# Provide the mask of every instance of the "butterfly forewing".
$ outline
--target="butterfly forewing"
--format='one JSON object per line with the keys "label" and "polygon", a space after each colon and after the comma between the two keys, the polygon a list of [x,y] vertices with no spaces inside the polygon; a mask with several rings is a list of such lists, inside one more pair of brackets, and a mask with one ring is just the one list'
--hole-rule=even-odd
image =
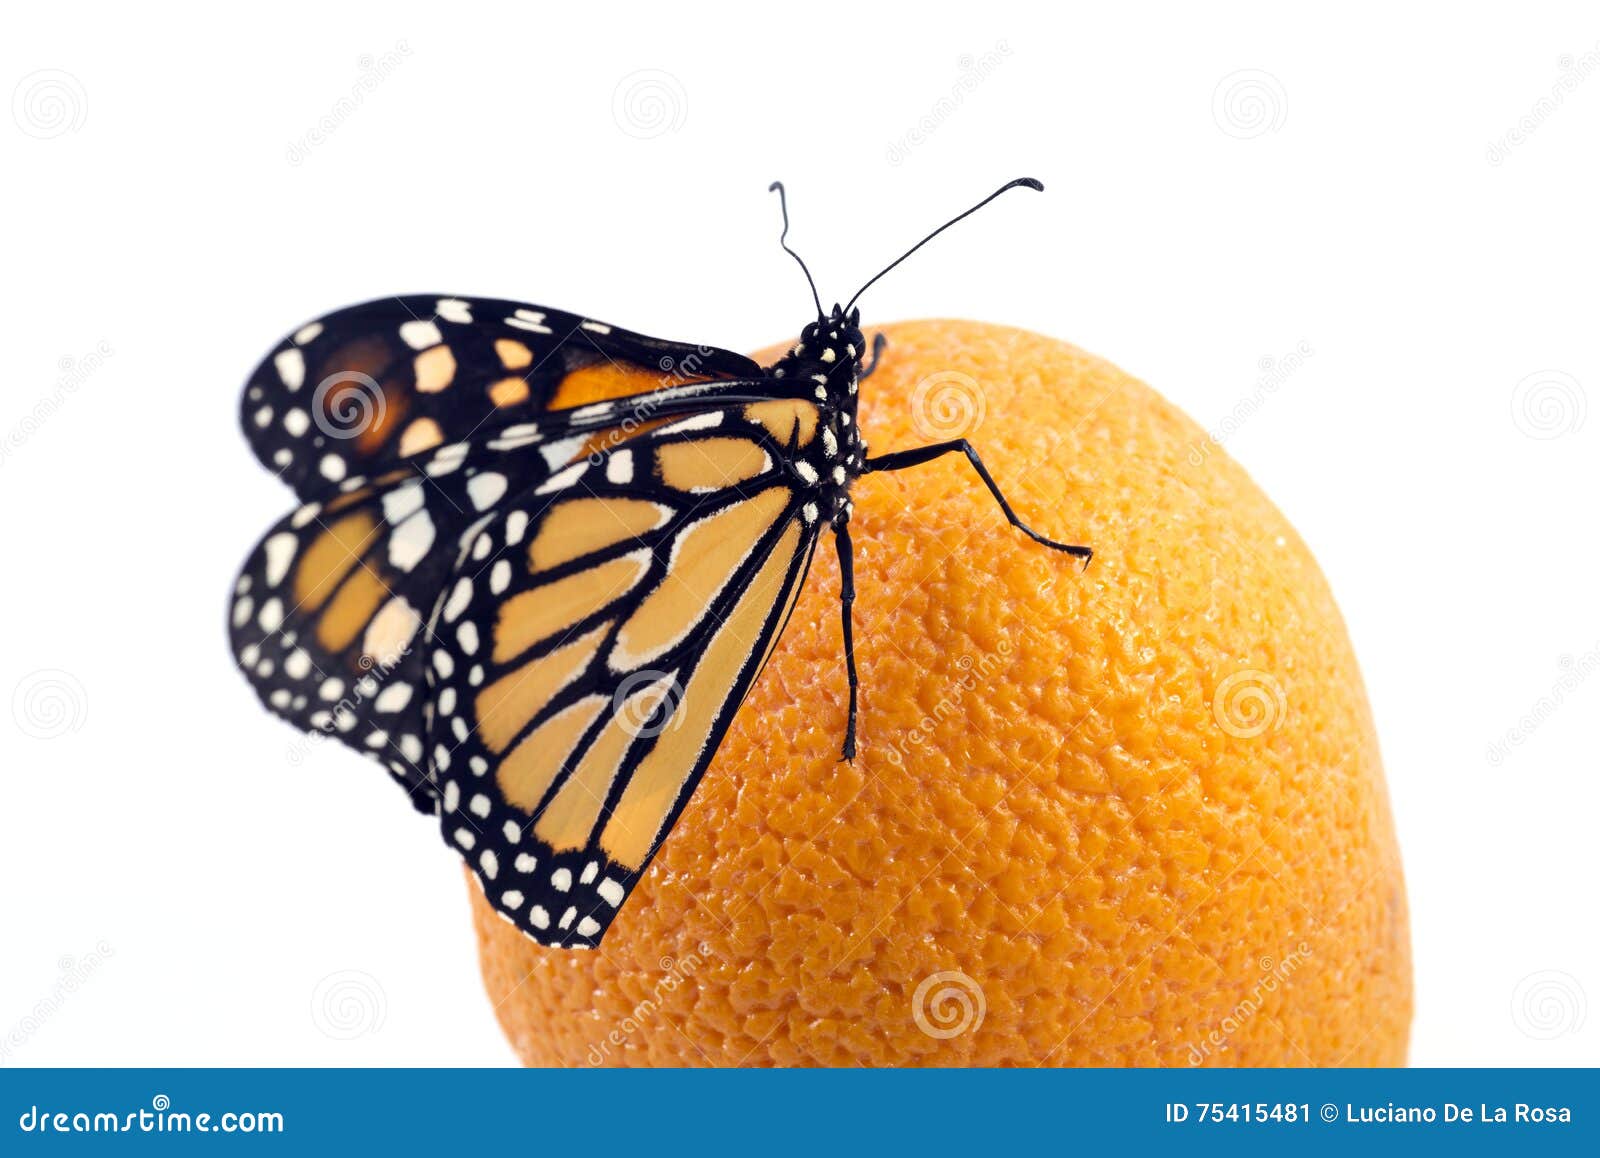
{"label": "butterfly forewing", "polygon": [[562,396],[613,397],[680,388],[690,384],[760,376],[760,368],[745,357],[717,348],[662,341],[564,312],[512,301],[414,294],[376,300],[325,315],[288,334],[250,375],[241,403],[241,424],[258,458],[307,499],[352,476],[367,474],[437,447],[481,438],[485,426],[505,427],[535,419],[565,404]]}
{"label": "butterfly forewing", "polygon": [[471,865],[496,909],[543,944],[594,946],[691,794],[784,621],[817,537],[784,455],[816,417],[810,404],[785,402],[715,411],[675,422],[589,456],[503,504],[473,538],[436,611],[428,678],[433,693],[428,758],[440,789],[443,835]]}

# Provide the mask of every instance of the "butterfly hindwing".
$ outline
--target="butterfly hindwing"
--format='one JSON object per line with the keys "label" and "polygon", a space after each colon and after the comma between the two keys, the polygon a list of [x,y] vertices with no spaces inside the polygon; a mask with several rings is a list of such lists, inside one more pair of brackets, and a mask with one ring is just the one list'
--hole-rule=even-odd
{"label": "butterfly hindwing", "polygon": [[790,611],[817,538],[817,511],[807,505],[786,455],[816,413],[810,403],[783,403],[710,412],[675,422],[579,461],[503,504],[472,540],[436,610],[430,638],[431,725],[427,756],[440,792],[442,834],[474,870],[499,913],[542,944],[594,946],[692,793]]}
{"label": "butterfly hindwing", "polygon": [[481,439],[483,429],[531,421],[563,405],[561,394],[641,394],[698,383],[760,377],[760,367],[741,355],[707,346],[663,341],[561,311],[514,301],[433,295],[412,295],[379,299],[337,311],[305,324],[281,340],[250,376],[241,401],[241,424],[259,460],[307,500],[354,475],[371,475],[392,464],[443,445]]}
{"label": "butterfly hindwing", "polygon": [[384,764],[409,791],[418,810],[431,811],[433,794],[424,757],[425,663],[430,646],[425,625],[462,548],[462,536],[509,491],[550,473],[538,453],[498,453],[454,443],[369,479],[357,476],[280,520],[255,547],[236,583],[230,613],[231,642],[237,662],[268,708],[313,735],[332,736]]}

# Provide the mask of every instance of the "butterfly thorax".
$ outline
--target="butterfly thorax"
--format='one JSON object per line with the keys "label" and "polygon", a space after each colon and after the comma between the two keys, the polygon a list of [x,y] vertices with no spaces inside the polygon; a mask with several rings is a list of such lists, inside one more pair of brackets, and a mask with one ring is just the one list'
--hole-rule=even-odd
{"label": "butterfly thorax", "polygon": [[805,486],[813,492],[820,519],[835,523],[849,514],[849,486],[861,472],[867,451],[856,420],[865,339],[857,324],[858,314],[846,315],[836,307],[833,314],[806,325],[795,345],[769,369],[771,374],[788,382],[806,382],[819,411],[817,433],[796,461],[796,470]]}

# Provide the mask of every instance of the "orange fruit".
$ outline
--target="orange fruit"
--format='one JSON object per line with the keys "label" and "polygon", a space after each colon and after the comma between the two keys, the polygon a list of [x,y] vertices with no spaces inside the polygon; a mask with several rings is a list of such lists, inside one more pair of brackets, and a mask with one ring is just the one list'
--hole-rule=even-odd
{"label": "orange fruit", "polygon": [[1411,1013],[1409,933],[1402,874],[1374,731],[1359,671],[1335,603],[1305,544],[1242,470],[1191,421],[1144,384],[1069,344],[1017,330],[952,320],[890,325],[883,367],[862,387],[861,426],[875,453],[968,434],[1022,518],[1043,534],[1096,549],[1088,570],[1013,530],[960,456],[855,485],[856,637],[862,688],[859,758],[840,763],[846,704],[836,558],[826,536],[790,625],[690,804],[597,952],[541,949],[491,913],[471,885],[484,979],[496,1014],[523,1061],[543,1065],[1403,1065]]}

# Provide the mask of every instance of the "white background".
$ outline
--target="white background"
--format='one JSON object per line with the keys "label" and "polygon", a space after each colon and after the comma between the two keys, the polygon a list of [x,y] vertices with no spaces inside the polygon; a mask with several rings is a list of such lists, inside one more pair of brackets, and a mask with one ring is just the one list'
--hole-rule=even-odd
{"label": "white background", "polygon": [[[1591,3],[1503,5],[1499,16],[1345,4],[1317,19],[1268,4],[1106,11],[985,3],[679,9],[278,3],[249,15],[214,6],[31,4],[10,11],[0,55],[4,225],[0,627],[0,808],[0,1039],[5,1063],[511,1063],[481,988],[456,860],[372,767],[332,745],[310,749],[262,712],[230,663],[221,626],[233,569],[289,497],[250,457],[233,423],[240,381],[271,341],[315,312],[390,292],[439,290],[545,301],[649,332],[746,350],[790,335],[806,318],[805,287],[776,245],[772,178],[790,183],[795,234],[831,302],[922,231],[1009,176],[1037,174],[1047,195],[1015,194],[941,241],[867,299],[868,320],[952,314],[1017,324],[1076,342],[1148,380],[1222,438],[1306,536],[1341,599],[1374,702],[1408,874],[1417,968],[1416,1064],[1600,1064],[1600,940],[1594,916],[1600,639],[1595,497],[1600,491],[1600,248],[1600,19]],[[1272,390],[1258,380],[1304,342],[1311,355]]]}

